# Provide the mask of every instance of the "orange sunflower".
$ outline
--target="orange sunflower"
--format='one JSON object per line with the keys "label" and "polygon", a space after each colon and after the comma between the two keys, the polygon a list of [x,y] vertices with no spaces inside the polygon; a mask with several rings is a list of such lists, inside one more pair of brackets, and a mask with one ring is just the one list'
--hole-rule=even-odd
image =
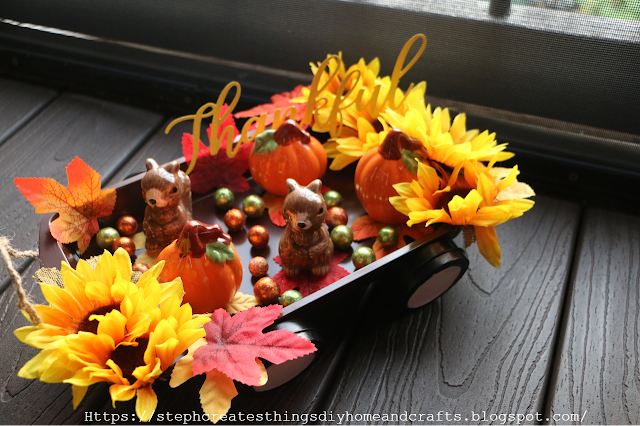
{"label": "orange sunflower", "polygon": [[40,325],[23,327],[14,332],[21,341],[41,350],[39,354],[25,364],[18,373],[20,377],[53,383],[58,382],[72,383],[74,409],[80,403],[90,385],[99,382],[111,382],[110,393],[113,402],[130,400],[137,395],[136,413],[142,421],[149,421],[158,402],[151,385],[174,361],[185,350],[198,339],[205,335],[202,325],[208,321],[207,317],[193,317],[191,307],[187,304],[181,305],[184,292],[180,278],[161,285],[157,279],[165,262],[160,262],[141,276],[136,285],[131,282],[131,261],[124,249],[118,249],[113,256],[105,250],[94,271],[85,261],[80,260],[75,271],[63,262],[62,269],[64,288],[41,283],[43,293],[50,305],[40,305],[35,308],[44,321]]}

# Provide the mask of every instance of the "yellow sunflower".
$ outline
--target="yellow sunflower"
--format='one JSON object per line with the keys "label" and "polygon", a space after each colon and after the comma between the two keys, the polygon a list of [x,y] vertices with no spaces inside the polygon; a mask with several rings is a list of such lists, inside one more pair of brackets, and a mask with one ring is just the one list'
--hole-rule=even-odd
{"label": "yellow sunflower", "polygon": [[495,133],[489,134],[487,130],[481,133],[476,129],[466,131],[466,115],[462,113],[457,115],[451,123],[449,109],[436,108],[432,113],[430,105],[420,105],[420,100],[414,100],[404,113],[397,111],[387,110],[381,115],[390,127],[402,130],[410,137],[421,141],[429,159],[434,160],[453,168],[466,160],[477,161],[504,161],[513,157],[512,153],[503,151],[508,144],[498,144],[495,138]]}
{"label": "yellow sunflower", "polygon": [[[384,130],[383,126],[378,120],[379,113],[385,109],[385,104],[391,85],[390,76],[378,77],[380,65],[377,57],[368,64],[362,58],[355,64],[346,69],[339,53],[340,61],[331,60],[328,64],[328,71],[322,71],[319,87],[327,86],[320,92],[319,97],[327,99],[317,106],[318,120],[314,121],[312,129],[318,132],[330,132],[329,117],[336,99],[336,92],[341,83],[346,79],[345,92],[346,98],[342,102],[342,109],[338,118],[342,125],[339,137],[332,139],[324,145],[327,155],[334,160],[331,166],[331,170],[339,170],[358,159],[367,151],[378,146],[384,138],[375,134]],[[404,114],[411,104],[424,97],[427,83],[423,81],[415,86],[405,95],[402,90],[395,88],[394,99],[395,111]],[[294,102],[309,102],[309,88],[303,88],[303,96],[292,101]],[[310,65],[315,76],[319,71],[320,63]]]}
{"label": "yellow sunflower", "polygon": [[185,350],[198,339],[206,335],[201,325],[210,320],[206,317],[193,317],[189,304],[181,305],[184,292],[180,278],[162,285],[156,280],[165,262],[160,262],[140,277],[136,285],[131,282],[131,261],[124,249],[118,249],[113,256],[105,250],[94,271],[85,261],[80,260],[75,271],[63,262],[62,272],[65,288],[41,284],[43,293],[49,304],[35,307],[43,321],[40,325],[23,327],[15,331],[16,336],[23,342],[42,350],[19,371],[18,376],[30,379],[39,379],[46,382],[72,383],[74,409],[80,403],[89,385],[99,382],[109,382],[112,402],[129,400],[137,395],[136,413],[142,421],[149,421],[157,403],[157,397],[150,386],[174,361]]}
{"label": "yellow sunflower", "polygon": [[[355,129],[358,116],[355,112],[355,100],[360,89],[364,88],[363,102],[367,104],[377,84],[380,65],[378,58],[373,59],[368,65],[362,58],[355,64],[346,69],[340,52],[337,56],[340,60],[329,60],[328,65],[328,72],[323,70],[318,88],[325,88],[320,92],[319,97],[328,99],[324,104],[318,106],[318,116],[321,120],[315,121],[312,130],[319,132],[326,132],[330,130],[327,123],[330,112],[336,99],[336,93],[340,85],[346,79],[344,95],[346,95],[346,104],[352,104],[348,109],[342,112],[343,129],[348,128]],[[302,88],[303,96],[292,101],[294,102],[309,102],[310,88]],[[314,77],[320,70],[320,63],[316,64],[310,64]],[[367,113],[368,110],[362,112]]]}
{"label": "yellow sunflower", "polygon": [[[516,183],[518,169],[515,165],[506,176],[502,173],[490,173],[493,160],[489,167],[482,166],[481,171],[471,162],[467,162],[464,172],[465,178],[457,177],[464,166],[460,164],[449,176],[442,170],[440,174],[432,167],[419,162],[417,175],[418,181],[393,185],[399,196],[390,198],[391,204],[399,211],[409,216],[408,225],[425,222],[425,227],[435,223],[446,223],[463,226],[473,225],[480,252],[491,265],[499,268],[501,253],[495,227],[513,218],[519,217],[533,206],[534,202],[522,198],[534,195],[532,190],[527,194],[521,193],[518,198],[500,199],[500,193]],[[467,177],[473,170],[477,174],[475,179]]]}

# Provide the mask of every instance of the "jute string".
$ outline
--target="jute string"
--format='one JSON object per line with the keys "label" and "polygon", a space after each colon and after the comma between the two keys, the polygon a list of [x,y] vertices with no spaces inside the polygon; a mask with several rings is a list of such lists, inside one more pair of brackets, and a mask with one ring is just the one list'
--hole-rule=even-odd
{"label": "jute string", "polygon": [[11,247],[9,239],[6,237],[0,237],[0,252],[5,263],[6,263],[8,272],[10,276],[14,287],[18,295],[19,299],[18,305],[19,309],[24,310],[28,313],[32,323],[35,325],[42,323],[42,319],[36,311],[33,303],[32,303],[28,294],[23,287],[21,275],[13,266],[11,258],[17,259],[21,259],[33,257],[38,257],[38,253],[32,250],[22,251],[18,251]]}

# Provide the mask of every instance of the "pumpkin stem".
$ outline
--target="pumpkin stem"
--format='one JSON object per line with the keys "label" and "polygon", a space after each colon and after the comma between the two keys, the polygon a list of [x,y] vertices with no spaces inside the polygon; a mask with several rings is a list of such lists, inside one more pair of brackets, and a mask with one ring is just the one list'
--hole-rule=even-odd
{"label": "pumpkin stem", "polygon": [[402,149],[415,150],[419,141],[406,135],[405,133],[398,129],[392,129],[387,134],[383,142],[378,149],[379,154],[384,158],[388,160],[398,160],[402,158]]}
{"label": "pumpkin stem", "polygon": [[291,120],[287,120],[280,125],[273,135],[274,140],[280,145],[286,146],[296,141],[307,144],[311,141],[309,133],[303,130],[298,127],[295,121]]}
{"label": "pumpkin stem", "polygon": [[222,231],[220,225],[216,224],[208,226],[197,220],[191,220],[186,223],[177,241],[177,246],[182,256],[189,255],[194,258],[202,257],[206,252],[206,245],[212,243],[221,242],[228,246],[230,245],[231,241],[230,235]]}

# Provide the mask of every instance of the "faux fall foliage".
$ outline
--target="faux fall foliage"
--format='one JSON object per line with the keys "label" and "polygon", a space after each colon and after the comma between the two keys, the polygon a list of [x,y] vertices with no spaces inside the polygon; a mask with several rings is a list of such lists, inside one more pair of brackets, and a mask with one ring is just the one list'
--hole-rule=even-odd
{"label": "faux fall foliage", "polygon": [[14,178],[14,183],[23,195],[35,208],[36,214],[58,212],[59,216],[50,225],[51,234],[59,242],[65,244],[77,242],[80,253],[84,252],[87,248],[93,235],[99,231],[98,218],[110,215],[115,205],[116,197],[115,188],[101,190],[100,175],[79,158],[75,157],[66,169],[68,180],[68,187],[64,186],[50,178]]}
{"label": "faux fall foliage", "polygon": [[279,304],[263,307],[254,307],[231,316],[223,309],[216,310],[211,316],[211,320],[204,328],[207,336],[195,342],[189,349],[189,353],[177,362],[173,371],[170,383],[170,387],[177,387],[195,375],[206,374],[206,378],[200,391],[200,400],[204,411],[215,424],[229,410],[232,399],[238,394],[233,381],[236,380],[244,384],[257,386],[267,383],[267,372],[259,357],[276,365],[308,354],[316,350],[315,345],[287,330],[278,330],[262,333],[264,329],[273,323],[279,317],[282,308]]}
{"label": "faux fall foliage", "polygon": [[[347,256],[347,253],[335,250],[331,259],[329,271],[327,275],[321,277],[313,275],[310,271],[304,271],[294,277],[289,277],[282,271],[278,272],[273,278],[279,285],[281,290],[281,294],[288,290],[294,289],[298,289],[303,297],[305,297],[331,284],[348,275],[348,271],[339,265]],[[278,265],[282,266],[282,260],[279,255],[273,259]]]}
{"label": "faux fall foliage", "polygon": [[[245,192],[250,188],[246,179],[242,175],[249,169],[249,157],[254,143],[245,143],[240,146],[236,155],[230,158],[226,151],[227,143],[223,137],[218,153],[210,156],[210,147],[199,141],[199,147],[197,160],[195,168],[189,176],[191,180],[192,190],[197,193],[203,194],[214,188],[227,188],[235,193]],[[189,133],[183,133],[182,146],[186,162],[190,163],[192,159],[193,135]],[[233,116],[229,115],[218,129],[218,137],[226,126],[231,126],[233,131],[233,138],[239,135]],[[220,113],[224,114],[228,107],[225,103]],[[211,140],[211,126],[206,131]]]}

